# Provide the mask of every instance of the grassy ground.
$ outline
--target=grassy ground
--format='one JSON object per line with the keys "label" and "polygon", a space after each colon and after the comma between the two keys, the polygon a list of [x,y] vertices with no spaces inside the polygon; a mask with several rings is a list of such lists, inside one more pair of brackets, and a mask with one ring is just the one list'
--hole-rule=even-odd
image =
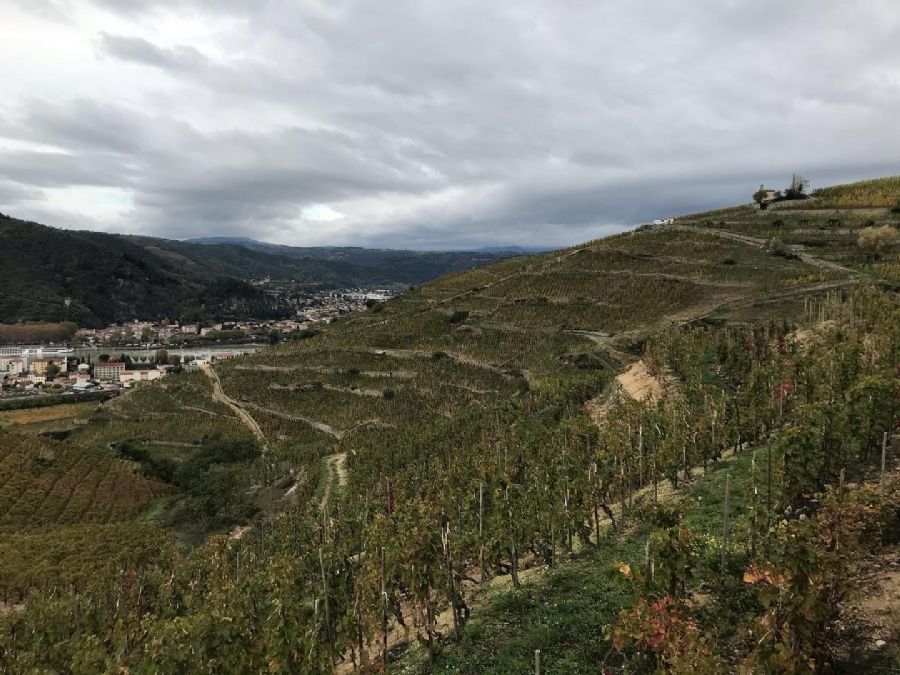
{"label": "grassy ground", "polygon": [[85,402],[36,408],[29,408],[17,410],[0,411],[0,428],[16,427],[18,431],[29,433],[39,433],[56,430],[74,425],[77,420],[87,420],[97,409],[97,402]]}

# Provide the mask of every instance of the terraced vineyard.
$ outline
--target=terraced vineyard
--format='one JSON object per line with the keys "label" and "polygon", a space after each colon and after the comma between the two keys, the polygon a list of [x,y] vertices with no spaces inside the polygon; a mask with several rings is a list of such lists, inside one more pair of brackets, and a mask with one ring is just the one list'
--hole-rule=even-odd
{"label": "terraced vineyard", "polygon": [[0,475],[4,476],[0,490],[0,529],[8,532],[32,529],[51,525],[79,523],[106,523],[127,520],[139,513],[156,497],[172,491],[168,486],[135,474],[133,467],[104,453],[28,436],[4,434],[0,446]]}
{"label": "terraced vineyard", "polygon": [[[160,563],[136,555],[130,568],[143,591],[139,600],[114,577],[78,594],[68,603],[55,603],[36,587],[27,610],[9,615],[0,636],[0,665],[19,670],[90,663],[94,668],[279,671],[363,670],[400,650],[451,672],[457,641],[478,640],[465,625],[478,610],[478,591],[493,578],[507,578],[516,590],[526,582],[525,570],[596,554],[622,533],[622,520],[643,518],[642,503],[696,481],[700,471],[751,444],[767,444],[784,429],[799,429],[779,439],[770,479],[777,480],[774,500],[745,523],[753,549],[725,551],[736,571],[763,562],[757,540],[785,507],[799,508],[846,469],[853,479],[867,476],[880,435],[895,428],[900,315],[894,285],[878,271],[899,261],[895,246],[875,260],[856,243],[869,221],[897,223],[879,191],[865,214],[742,207],[681,218],[672,226],[648,227],[550,254],[512,259],[491,267],[454,274],[321,328],[319,334],[215,366],[221,395],[202,372],[181,374],[112,401],[64,446],[83,458],[125,452],[146,472],[166,467],[189,514],[202,514],[209,530],[223,534],[233,525],[245,526],[228,536],[214,536],[193,551],[167,549]],[[606,652],[620,668],[632,657],[625,642],[602,639],[596,629],[586,659],[565,672],[590,672]],[[739,639],[722,648],[735,668],[740,660],[770,658]],[[670,529],[666,545],[652,551],[661,569],[676,554],[678,529]],[[67,639],[58,650],[38,627],[50,623]],[[876,185],[840,190],[856,205]],[[742,595],[745,615],[763,615],[763,605]],[[90,633],[109,637],[90,652],[81,642]],[[134,517],[143,491],[133,486],[128,517]],[[705,554],[718,562],[724,545],[713,541]],[[479,662],[479,668],[521,672],[504,664]],[[623,371],[649,381],[632,389]],[[623,609],[650,587],[627,592]],[[653,392],[651,399],[635,400],[628,391]],[[84,506],[80,522],[90,522],[93,505]],[[261,449],[254,446],[257,427],[265,438]],[[787,563],[769,550],[772,565]],[[160,485],[133,473],[131,480]]]}

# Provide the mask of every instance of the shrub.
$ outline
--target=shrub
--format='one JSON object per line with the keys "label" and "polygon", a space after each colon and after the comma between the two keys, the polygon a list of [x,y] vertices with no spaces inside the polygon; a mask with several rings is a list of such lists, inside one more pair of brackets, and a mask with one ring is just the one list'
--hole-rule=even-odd
{"label": "shrub", "polygon": [[767,249],[770,254],[788,259],[797,259],[798,257],[781,239],[774,238],[767,244]]}
{"label": "shrub", "polygon": [[871,253],[873,259],[879,260],[886,249],[898,242],[900,238],[896,229],[890,225],[887,224],[880,227],[871,227],[860,230],[857,241],[857,246]]}
{"label": "shrub", "polygon": [[461,323],[466,320],[469,316],[469,312],[465,310],[457,310],[450,315],[448,319],[451,324],[456,324]]}

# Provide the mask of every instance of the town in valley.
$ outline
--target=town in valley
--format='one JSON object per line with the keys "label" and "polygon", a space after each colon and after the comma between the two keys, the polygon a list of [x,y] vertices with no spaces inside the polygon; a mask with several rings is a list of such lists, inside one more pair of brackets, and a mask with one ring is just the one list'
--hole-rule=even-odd
{"label": "town in valley", "polygon": [[31,335],[25,331],[22,341],[6,336],[0,347],[0,399],[57,394],[77,396],[92,392],[117,392],[143,382],[155,381],[169,374],[250,353],[282,341],[316,334],[316,324],[331,322],[354,311],[371,307],[394,296],[394,290],[354,288],[314,292],[296,302],[296,315],[281,319],[249,319],[205,322],[168,320],[153,321],[136,319],[99,328],[75,327],[62,339],[28,340]]}

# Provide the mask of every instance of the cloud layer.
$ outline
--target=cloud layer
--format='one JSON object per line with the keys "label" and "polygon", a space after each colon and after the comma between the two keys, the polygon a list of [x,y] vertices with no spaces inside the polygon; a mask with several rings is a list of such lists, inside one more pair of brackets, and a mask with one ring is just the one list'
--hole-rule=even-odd
{"label": "cloud layer", "polygon": [[20,0],[0,7],[0,72],[6,87],[0,106],[0,211],[57,225],[169,236],[244,235],[287,244],[348,244],[422,248],[573,243],[663,216],[747,200],[759,182],[784,183],[795,170],[820,183],[900,172],[900,11],[893,0],[852,3],[635,0],[629,3],[531,0],[392,0],[389,4],[347,0],[248,3],[236,0]]}

